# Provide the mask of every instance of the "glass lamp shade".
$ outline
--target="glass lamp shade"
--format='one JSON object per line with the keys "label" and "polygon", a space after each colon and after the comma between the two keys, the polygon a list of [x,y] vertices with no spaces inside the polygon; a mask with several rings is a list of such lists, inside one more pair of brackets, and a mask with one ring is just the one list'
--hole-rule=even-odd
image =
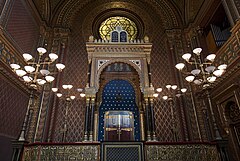
{"label": "glass lamp shade", "polygon": [[20,67],[20,65],[16,64],[10,64],[10,67],[15,70],[19,69]]}
{"label": "glass lamp shade", "polygon": [[208,77],[207,80],[207,81],[211,83],[215,81],[216,79],[216,77],[214,76],[210,76],[212,77]]}
{"label": "glass lamp shade", "polygon": [[65,67],[65,65],[60,63],[56,64],[57,69],[60,71],[62,71]]}
{"label": "glass lamp shade", "polygon": [[200,74],[201,70],[199,69],[195,69],[191,71],[191,75],[192,74],[195,76],[199,74]]}
{"label": "glass lamp shade", "polygon": [[62,85],[63,89],[67,89],[68,87],[68,85]]}
{"label": "glass lamp shade", "polygon": [[182,70],[185,66],[185,64],[183,63],[179,63],[174,66],[179,70]]}
{"label": "glass lamp shade", "polygon": [[37,83],[40,85],[44,85],[46,82],[46,80],[41,79],[37,79]]}
{"label": "glass lamp shade", "polygon": [[183,93],[185,93],[187,90],[187,88],[182,88],[181,91]]}
{"label": "glass lamp shade", "polygon": [[213,66],[209,66],[205,68],[205,71],[209,72],[207,73],[212,73],[215,69],[217,67]]}
{"label": "glass lamp shade", "polygon": [[177,88],[177,85],[173,85],[170,87],[174,90],[178,89]]}
{"label": "glass lamp shade", "polygon": [[40,72],[43,76],[45,76],[51,73],[49,71],[45,69],[41,69]]}
{"label": "glass lamp shade", "polygon": [[218,66],[218,69],[222,70],[226,70],[227,66],[226,64],[222,64]]}
{"label": "glass lamp shade", "polygon": [[23,56],[26,62],[27,61],[28,61],[32,59],[33,58],[32,55],[28,54],[29,53],[24,53]]}
{"label": "glass lamp shade", "polygon": [[66,88],[70,89],[74,86],[72,85],[68,85],[68,87]]}
{"label": "glass lamp shade", "polygon": [[197,79],[193,81],[196,85],[200,85],[202,82],[202,80],[201,79]]}
{"label": "glass lamp shade", "polygon": [[62,97],[62,94],[60,93],[55,94],[58,96],[56,97]]}
{"label": "glass lamp shade", "polygon": [[193,48],[193,53],[197,54],[195,55],[200,55],[200,54],[202,50],[202,48],[195,48],[194,50]]}
{"label": "glass lamp shade", "polygon": [[58,90],[58,88],[52,88],[52,89],[53,92],[57,92]]}
{"label": "glass lamp shade", "polygon": [[17,69],[16,72],[17,75],[21,77],[27,74],[26,71],[19,69]]}
{"label": "glass lamp shade", "polygon": [[24,69],[29,73],[31,73],[35,71],[35,68],[31,66],[24,66]]}
{"label": "glass lamp shade", "polygon": [[50,61],[55,61],[58,57],[58,55],[54,53],[50,53],[49,56],[49,58],[52,60]]}
{"label": "glass lamp shade", "polygon": [[213,62],[216,56],[215,54],[211,54],[207,56],[206,59],[212,61]]}
{"label": "glass lamp shade", "polygon": [[23,76],[23,80],[28,83],[32,81],[34,79],[32,77],[28,76]]}
{"label": "glass lamp shade", "polygon": [[156,91],[158,92],[162,92],[162,88],[157,88]]}
{"label": "glass lamp shade", "polygon": [[48,82],[52,82],[55,78],[52,76],[45,76],[46,81]]}
{"label": "glass lamp shade", "polygon": [[162,98],[165,100],[169,99],[168,98],[168,96],[163,96]]}
{"label": "glass lamp shade", "polygon": [[155,97],[158,97],[159,94],[158,93],[154,93],[153,96],[153,97],[157,98]]}
{"label": "glass lamp shade", "polygon": [[75,99],[75,96],[70,96],[70,99],[73,100]]}
{"label": "glass lamp shade", "polygon": [[193,81],[195,77],[191,75],[189,77],[188,75],[185,79],[189,82],[192,82]]}
{"label": "glass lamp shade", "polygon": [[189,61],[190,57],[191,59],[191,54],[189,53],[184,53],[186,54],[182,55],[182,57],[184,60]]}
{"label": "glass lamp shade", "polygon": [[166,88],[169,89],[171,88],[171,85],[166,85]]}
{"label": "glass lamp shade", "polygon": [[78,92],[82,92],[84,90],[82,88],[78,88],[77,90]]}
{"label": "glass lamp shade", "polygon": [[224,70],[221,70],[219,69],[215,71],[214,70],[213,74],[218,77],[220,77],[224,72]]}
{"label": "glass lamp shade", "polygon": [[47,52],[48,51],[44,48],[42,47],[38,47],[40,48],[37,48],[37,50],[39,53],[41,55]]}
{"label": "glass lamp shade", "polygon": [[85,97],[85,95],[86,94],[82,93],[81,92],[80,97]]}

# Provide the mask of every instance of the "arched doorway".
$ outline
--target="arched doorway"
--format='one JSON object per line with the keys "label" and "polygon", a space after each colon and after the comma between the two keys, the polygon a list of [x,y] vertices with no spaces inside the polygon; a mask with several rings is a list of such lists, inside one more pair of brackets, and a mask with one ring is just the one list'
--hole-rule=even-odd
{"label": "arched doorway", "polygon": [[128,64],[120,62],[116,62],[109,65],[105,68],[100,77],[100,89],[97,96],[98,96],[97,101],[99,106],[97,111],[98,118],[97,123],[98,121],[98,139],[96,140],[103,141],[139,141],[141,137],[142,132],[140,120],[140,114],[142,113],[142,109],[140,101],[141,99],[141,94],[139,82],[139,77],[137,71],[133,67]]}
{"label": "arched doorway", "polygon": [[128,81],[119,79],[114,79],[116,80],[112,80],[106,84],[103,90],[102,98],[102,102],[99,108],[99,126],[98,141],[140,141],[140,135],[139,110],[136,104],[136,97],[134,89],[132,85]]}

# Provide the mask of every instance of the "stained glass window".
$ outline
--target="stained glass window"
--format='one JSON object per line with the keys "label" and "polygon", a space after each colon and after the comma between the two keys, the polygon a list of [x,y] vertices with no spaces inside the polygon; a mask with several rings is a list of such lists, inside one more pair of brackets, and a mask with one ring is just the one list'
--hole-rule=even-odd
{"label": "stained glass window", "polygon": [[137,33],[137,28],[135,23],[129,19],[125,17],[115,16],[117,17],[111,17],[107,19],[103,22],[102,22],[100,27],[99,30],[100,35],[103,40],[110,40],[110,33],[115,30],[117,26],[121,26],[123,30],[125,30],[128,34],[128,38],[129,40],[133,40],[136,39]]}

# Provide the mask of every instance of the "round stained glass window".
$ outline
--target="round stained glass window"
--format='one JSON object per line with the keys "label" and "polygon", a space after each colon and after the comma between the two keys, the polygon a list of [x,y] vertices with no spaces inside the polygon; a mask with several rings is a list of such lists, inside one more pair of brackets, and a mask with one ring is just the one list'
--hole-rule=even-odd
{"label": "round stained glass window", "polygon": [[110,34],[114,29],[115,31],[117,26],[121,26],[123,30],[125,30],[128,34],[128,38],[129,40],[133,40],[136,39],[137,33],[137,28],[135,23],[129,19],[125,17],[115,16],[116,17],[111,17],[107,19],[103,22],[101,24],[99,30],[100,35],[103,40],[110,40]]}

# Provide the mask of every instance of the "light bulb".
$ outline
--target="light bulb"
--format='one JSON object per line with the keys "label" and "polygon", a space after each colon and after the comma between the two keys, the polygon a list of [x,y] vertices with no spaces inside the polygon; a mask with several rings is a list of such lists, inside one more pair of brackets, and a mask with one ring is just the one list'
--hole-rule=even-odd
{"label": "light bulb", "polygon": [[193,81],[195,84],[199,85],[203,82],[202,79],[197,79]]}
{"label": "light bulb", "polygon": [[32,81],[34,79],[32,77],[28,76],[23,76],[23,80],[28,83]]}
{"label": "light bulb", "polygon": [[61,97],[63,95],[60,93],[55,94],[58,96],[56,97]]}
{"label": "light bulb", "polygon": [[171,85],[166,85],[166,88],[169,89],[171,88]]}
{"label": "light bulb", "polygon": [[183,63],[179,63],[174,66],[179,70],[182,70],[185,66],[185,64]]}
{"label": "light bulb", "polygon": [[199,74],[200,74],[201,70],[199,69],[195,69],[191,71],[191,75],[192,74],[195,76]]}
{"label": "light bulb", "polygon": [[195,77],[191,75],[189,77],[188,75],[185,79],[189,82],[192,82],[193,81]]}
{"label": "light bulb", "polygon": [[54,53],[50,53],[49,55],[49,59],[50,58],[52,62],[56,60],[58,57],[58,55]]}
{"label": "light bulb", "polygon": [[224,72],[224,70],[221,70],[219,69],[215,71],[214,70],[213,74],[218,77],[220,77]]}
{"label": "light bulb", "polygon": [[19,69],[20,67],[20,65],[16,64],[10,64],[10,67],[15,70]]}
{"label": "light bulb", "polygon": [[174,90],[178,89],[177,88],[177,85],[173,85],[170,87]]}
{"label": "light bulb", "polygon": [[46,76],[45,78],[47,82],[52,82],[55,78],[52,76]]}
{"label": "light bulb", "polygon": [[209,73],[212,73],[215,69],[217,67],[213,66],[209,66],[204,69]]}
{"label": "light bulb", "polygon": [[58,88],[52,88],[52,89],[53,92],[57,92],[58,90]]}
{"label": "light bulb", "polygon": [[67,89],[68,87],[68,85],[62,85],[63,89]]}
{"label": "light bulb", "polygon": [[85,97],[85,94],[84,93],[80,93],[81,98],[82,97]]}
{"label": "light bulb", "polygon": [[75,96],[70,96],[70,99],[73,99],[71,100],[75,99]]}
{"label": "light bulb", "polygon": [[68,85],[68,87],[66,88],[70,89],[74,86],[72,85]]}
{"label": "light bulb", "polygon": [[202,50],[202,48],[195,48],[193,51],[193,53],[197,54],[195,55],[200,55],[200,54]]}
{"label": "light bulb", "polygon": [[184,60],[189,61],[190,57],[191,59],[191,54],[189,53],[184,53],[186,54],[182,55],[182,57]]}
{"label": "light bulb", "polygon": [[47,52],[48,51],[44,48],[42,47],[38,47],[40,48],[37,48],[37,50],[39,53],[41,55]]}
{"label": "light bulb", "polygon": [[78,92],[82,92],[84,90],[82,88],[78,88],[77,90]]}
{"label": "light bulb", "polygon": [[215,54],[211,54],[207,56],[206,59],[207,59],[213,62],[216,56]]}
{"label": "light bulb", "polygon": [[24,69],[29,73],[31,73],[35,71],[35,68],[31,66],[24,66]]}
{"label": "light bulb", "polygon": [[163,96],[162,98],[165,100],[169,99],[168,98],[168,96]]}
{"label": "light bulb", "polygon": [[218,69],[223,70],[224,70],[228,67],[227,66],[226,64],[222,64],[218,66]]}
{"label": "light bulb", "polygon": [[208,82],[213,83],[216,79],[216,77],[214,76],[209,77],[207,78]]}
{"label": "light bulb", "polygon": [[37,79],[37,83],[40,85],[44,85],[46,82],[46,80],[41,79]]}
{"label": "light bulb", "polygon": [[183,93],[185,93],[187,90],[187,88],[182,88],[181,91]]}
{"label": "light bulb", "polygon": [[18,69],[15,71],[17,75],[21,77],[27,74],[26,71],[19,69]]}
{"label": "light bulb", "polygon": [[29,53],[24,53],[23,56],[26,62],[27,61],[28,61],[32,59],[33,58],[32,55],[28,54]]}
{"label": "light bulb", "polygon": [[57,69],[60,71],[62,71],[65,67],[65,65],[60,63],[56,64]]}
{"label": "light bulb", "polygon": [[155,97],[158,97],[159,94],[158,93],[154,93],[153,96],[153,97],[157,98]]}
{"label": "light bulb", "polygon": [[51,73],[49,72],[51,71],[49,71],[45,69],[41,69],[40,72],[43,76],[45,76]]}
{"label": "light bulb", "polygon": [[156,91],[158,92],[162,92],[162,88],[157,88]]}

